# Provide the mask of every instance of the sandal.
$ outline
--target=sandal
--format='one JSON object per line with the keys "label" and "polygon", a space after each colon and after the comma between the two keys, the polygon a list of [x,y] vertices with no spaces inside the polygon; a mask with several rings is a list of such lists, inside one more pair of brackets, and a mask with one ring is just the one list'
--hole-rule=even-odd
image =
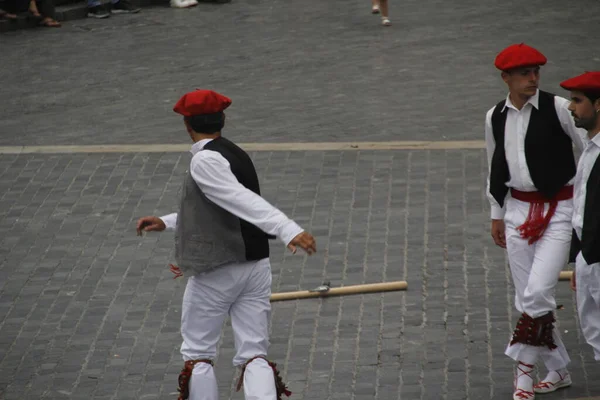
{"label": "sandal", "polygon": [[45,17],[39,24],[40,26],[45,27],[54,27],[56,28],[61,27],[61,23],[49,17]]}
{"label": "sandal", "polygon": [[0,19],[15,20],[17,19],[17,15],[8,12],[0,9]]}
{"label": "sandal", "polygon": [[37,22],[41,22],[43,19],[42,15],[38,12],[34,12],[30,10],[30,11],[27,12],[27,19],[32,20]]}

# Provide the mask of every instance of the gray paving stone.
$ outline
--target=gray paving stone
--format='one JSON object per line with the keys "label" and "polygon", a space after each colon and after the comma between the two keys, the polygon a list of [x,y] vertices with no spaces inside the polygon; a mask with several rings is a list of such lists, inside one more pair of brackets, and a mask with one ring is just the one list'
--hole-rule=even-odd
{"label": "gray paving stone", "polygon": [[[521,6],[525,12],[514,16],[502,2],[407,1],[392,5],[393,28],[381,30],[365,3],[353,0],[342,5],[310,0],[301,4],[257,0],[220,6],[204,5],[181,13],[163,8],[145,9],[139,15],[68,23],[60,30],[44,33],[44,47],[39,47],[39,31],[4,33],[0,44],[5,68],[1,69],[0,145],[134,143],[188,143],[179,118],[170,109],[181,92],[209,84],[235,100],[228,114],[227,135],[243,142],[481,139],[483,113],[505,93],[491,62],[498,48],[527,39],[551,59],[543,71],[544,88],[557,91],[557,82],[584,69],[597,69],[598,60],[589,58],[595,23],[591,0],[564,8],[564,2],[535,0]],[[329,279],[334,286],[407,279],[408,291],[274,304],[271,322],[271,353],[298,399],[505,399],[510,396],[513,364],[502,354],[517,314],[512,307],[513,290],[504,254],[488,239],[489,210],[484,193],[486,162],[481,150],[432,151],[258,152],[251,154],[259,172],[264,196],[317,235],[319,251],[315,257],[290,256],[278,242],[272,242],[273,292],[311,288]],[[141,215],[175,211],[181,176],[189,161],[189,154],[125,154],[0,155],[0,399],[175,399],[177,373],[181,369],[179,324],[184,281],[174,280],[165,266],[172,261],[172,234],[135,236],[134,221]],[[573,296],[565,282],[557,290],[559,324],[572,359],[573,386],[547,399],[573,399],[600,393],[600,370],[580,334]],[[220,344],[217,371],[222,398],[242,399],[234,389],[236,374],[230,363],[235,351],[229,323]],[[217,52],[208,35],[217,30],[225,52]],[[508,27],[525,21],[529,37]],[[70,59],[67,72],[55,55]],[[100,37],[112,49],[94,45]]]}
{"label": "gray paving stone", "polygon": [[[591,13],[581,11],[597,6],[595,0],[586,0],[568,8],[560,0],[528,2],[518,14],[510,14],[502,1],[482,2],[471,0],[456,4],[439,0],[424,2],[410,0],[390,5],[394,27],[383,30],[364,2],[353,0],[340,5],[312,0],[297,4],[260,1],[237,1],[226,5],[204,4],[182,13],[161,7],[147,8],[135,15],[113,17],[105,22],[87,19],[68,22],[58,31],[39,30],[5,33],[0,44],[5,67],[0,73],[5,95],[0,116],[0,144],[138,143],[141,134],[144,142],[156,143],[187,142],[180,120],[170,109],[182,92],[199,85],[209,85],[230,95],[235,102],[227,115],[231,137],[243,141],[356,140],[368,133],[370,140],[409,139],[480,139],[482,114],[503,95],[504,89],[492,64],[496,51],[507,44],[527,40],[541,49],[551,61],[543,70],[544,86],[567,95],[556,86],[564,78],[585,69],[596,69],[598,61],[588,54],[595,44],[592,38],[596,22]],[[220,42],[229,52],[216,52],[212,41],[205,39],[218,29]],[[99,34],[109,46],[88,46]],[[528,26],[527,38],[518,30],[506,26]],[[50,39],[45,46],[35,46],[40,35]],[[50,134],[38,134],[47,131],[48,124],[61,127]],[[68,74],[62,66],[62,57],[69,57]],[[576,30],[571,27],[573,17],[579,22]],[[203,54],[201,60],[186,54]],[[15,79],[17,68],[24,72]]]}

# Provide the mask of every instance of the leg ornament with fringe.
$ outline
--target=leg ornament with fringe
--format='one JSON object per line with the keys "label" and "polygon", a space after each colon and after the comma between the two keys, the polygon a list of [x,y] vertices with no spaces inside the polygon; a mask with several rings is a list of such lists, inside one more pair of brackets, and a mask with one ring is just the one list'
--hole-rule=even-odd
{"label": "leg ornament with fringe", "polygon": [[179,385],[178,389],[179,395],[178,400],[185,400],[189,398],[189,385],[191,378],[192,372],[196,364],[201,363],[205,363],[214,366],[213,361],[209,359],[199,359],[197,360],[190,360],[186,361],[182,370],[179,375],[178,381]]}
{"label": "leg ornament with fringe", "polygon": [[260,358],[266,361],[271,368],[272,368],[275,380],[275,386],[277,394],[277,399],[281,400],[283,394],[287,397],[291,396],[292,392],[286,386],[281,377],[277,368],[277,364],[268,360],[263,356],[257,356],[248,360],[243,366],[241,374],[239,378],[236,391],[240,391],[243,385],[244,374],[247,366],[253,361]]}

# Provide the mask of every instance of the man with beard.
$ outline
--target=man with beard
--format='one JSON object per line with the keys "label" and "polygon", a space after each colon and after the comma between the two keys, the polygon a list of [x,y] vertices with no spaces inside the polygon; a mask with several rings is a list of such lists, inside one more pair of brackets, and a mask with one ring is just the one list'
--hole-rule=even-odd
{"label": "man with beard", "polygon": [[573,116],[575,125],[586,130],[588,135],[584,139],[585,146],[579,161],[574,186],[573,239],[576,270],[572,277],[572,287],[577,293],[578,312],[582,331],[587,342],[593,348],[596,360],[600,362],[600,156],[600,72],[588,72],[565,81],[560,84],[564,89],[571,91],[571,102],[569,109]]}
{"label": "man with beard", "polygon": [[179,400],[219,400],[218,388],[213,366],[224,321],[230,315],[236,351],[232,364],[242,369],[238,390],[243,386],[245,398],[249,400],[279,400],[283,394],[290,394],[280,378],[275,364],[268,360],[271,278],[268,239],[278,237],[294,254],[298,246],[311,255],[317,250],[312,236],[261,197],[257,173],[249,155],[235,144],[220,135],[225,121],[224,110],[232,103],[229,98],[210,90],[198,90],[186,94],[175,104],[174,111],[182,115],[185,127],[194,144],[191,149],[192,157],[183,185],[179,212],[158,218],[153,216],[139,218],[137,232],[175,229],[175,257],[179,266],[172,266],[173,273],[189,275],[183,299],[181,322],[181,333],[183,340],[181,351],[185,363],[179,377]]}
{"label": "man with beard", "polygon": [[[491,207],[491,235],[498,246],[506,248],[515,289],[515,306],[521,315],[505,354],[518,362],[514,382],[513,400],[532,400],[536,393],[546,393],[572,384],[567,369],[570,359],[558,332],[553,325],[556,306],[554,291],[560,272],[568,260],[572,229],[571,224],[572,211],[573,181],[576,171],[573,143],[581,148],[583,132],[576,128],[568,110],[568,100],[538,89],[540,66],[545,65],[547,58],[536,49],[522,43],[509,46],[497,55],[494,62],[509,90],[508,96],[487,112],[485,124],[485,132],[489,169],[487,192]],[[532,372],[538,359],[542,360],[548,370],[547,376],[534,387]]]}

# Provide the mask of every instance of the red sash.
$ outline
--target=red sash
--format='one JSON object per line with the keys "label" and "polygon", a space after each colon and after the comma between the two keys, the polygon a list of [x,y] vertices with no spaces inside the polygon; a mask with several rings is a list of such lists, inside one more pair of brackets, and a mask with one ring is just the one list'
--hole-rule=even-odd
{"label": "red sash", "polygon": [[[511,188],[511,196],[516,199],[521,201],[530,203],[529,213],[524,223],[516,229],[520,232],[522,238],[527,239],[529,244],[532,244],[541,238],[556,210],[558,201],[567,200],[573,198],[573,186],[564,186],[553,199],[548,199],[539,192],[524,192]],[[544,217],[544,209],[545,203],[549,203],[549,210]]]}

